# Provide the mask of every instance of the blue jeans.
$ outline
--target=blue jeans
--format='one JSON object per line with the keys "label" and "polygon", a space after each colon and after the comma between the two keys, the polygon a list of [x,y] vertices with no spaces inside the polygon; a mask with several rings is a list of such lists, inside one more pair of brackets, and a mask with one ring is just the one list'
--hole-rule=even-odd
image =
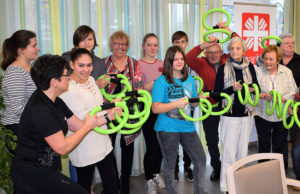
{"label": "blue jeans", "polygon": [[194,132],[183,133],[171,132],[165,132],[161,131],[156,133],[157,135],[163,157],[163,165],[164,177],[166,188],[168,194],[176,194],[175,188],[174,177],[175,167],[178,150],[179,143],[180,143],[191,159],[194,165],[193,173],[194,185],[194,194],[204,194],[204,179],[206,163],[206,157],[200,140],[198,135],[196,131]]}

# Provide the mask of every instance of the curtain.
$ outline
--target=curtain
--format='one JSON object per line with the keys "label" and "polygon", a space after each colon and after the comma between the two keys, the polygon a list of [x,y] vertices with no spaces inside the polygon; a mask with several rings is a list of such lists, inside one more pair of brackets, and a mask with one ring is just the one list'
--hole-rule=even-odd
{"label": "curtain", "polygon": [[[102,58],[112,54],[108,47],[108,40],[110,35],[117,30],[124,30],[130,37],[131,45],[127,54],[137,59],[141,59],[141,47],[143,36],[147,33],[155,33],[159,38],[159,52],[157,57],[163,60],[166,50],[171,44],[171,37],[174,32],[180,30],[185,31],[190,39],[186,51],[187,52],[196,45],[202,43],[202,36],[205,31],[202,25],[202,17],[205,12],[213,8],[222,7],[222,0],[118,0],[0,0],[0,44],[14,32],[20,29],[27,29],[36,32],[40,49],[40,55],[48,53],[61,55],[64,52],[71,50],[73,46],[72,36],[76,28],[81,25],[87,25],[92,27],[95,31],[98,45],[95,50],[95,54]],[[297,42],[296,47],[298,54],[300,50],[299,44],[300,35],[296,33],[299,29],[299,20],[300,14],[295,11],[300,6],[299,0],[285,0],[285,20],[284,31],[292,33],[295,37]],[[135,142],[135,150],[133,170],[133,175],[140,175],[143,171],[143,159],[145,148],[142,134]],[[207,18],[207,25],[212,26],[222,20],[226,20],[225,14],[215,13]],[[201,122],[194,122],[199,133],[202,143],[206,149],[206,142]],[[213,35],[222,38],[222,34],[217,33]],[[120,156],[120,150],[116,149],[116,155]],[[119,149],[118,138],[116,147]],[[120,159],[118,158],[118,166],[120,166]],[[198,110],[196,115],[202,114]],[[228,10],[232,16],[234,14]],[[229,27],[234,28],[233,24]],[[65,173],[68,174],[66,169]]]}
{"label": "curtain", "polygon": [[[112,54],[108,47],[108,40],[110,35],[117,30],[124,30],[130,37],[131,45],[127,54],[137,59],[141,59],[141,47],[143,36],[147,33],[155,33],[159,38],[159,52],[157,57],[163,60],[166,50],[171,44],[171,37],[174,32],[180,30],[185,31],[189,37],[189,44],[186,51],[187,52],[194,46],[202,42],[201,38],[204,31],[201,24],[203,13],[207,8],[219,7],[220,1],[216,0],[212,1],[202,0],[104,0],[0,0],[0,19],[1,25],[0,32],[0,44],[2,45],[4,39],[8,38],[16,31],[20,29],[25,29],[34,31],[37,35],[40,51],[40,55],[48,53],[61,55],[64,52],[71,50],[73,46],[72,36],[76,28],[81,25],[87,25],[92,27],[95,32],[98,45],[95,50],[95,54],[102,58]],[[143,159],[145,148],[142,134],[135,142],[135,151],[133,169],[133,175],[138,175],[143,173]],[[120,149],[116,149],[118,164],[120,167]],[[68,175],[67,162],[63,160],[65,165],[64,174]],[[203,134],[200,129],[201,123],[196,123],[199,134]],[[201,135],[201,140],[205,143],[204,135]],[[120,148],[116,139],[116,148]]]}
{"label": "curtain", "polygon": [[300,9],[300,1],[298,0],[285,0],[284,13],[284,33],[289,33],[293,35],[295,39],[296,43],[295,42],[296,53],[300,53],[300,34],[298,33],[300,30],[300,26],[299,22],[300,18],[300,14],[298,10]]}

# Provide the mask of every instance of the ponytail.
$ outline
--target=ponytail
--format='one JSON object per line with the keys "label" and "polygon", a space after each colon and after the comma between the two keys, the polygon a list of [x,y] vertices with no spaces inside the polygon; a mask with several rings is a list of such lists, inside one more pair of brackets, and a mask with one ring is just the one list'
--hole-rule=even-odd
{"label": "ponytail", "polygon": [[2,55],[3,61],[1,63],[1,68],[4,70],[6,70],[8,66],[16,60],[17,53],[15,49],[11,46],[9,37],[8,39],[6,39],[3,43],[2,51]]}
{"label": "ponytail", "polygon": [[1,68],[4,70],[6,70],[8,66],[16,60],[18,56],[18,49],[21,48],[26,48],[30,43],[30,39],[36,37],[36,35],[34,32],[26,30],[17,30],[10,38],[6,39],[3,43],[2,50],[2,56],[3,60],[1,62]]}

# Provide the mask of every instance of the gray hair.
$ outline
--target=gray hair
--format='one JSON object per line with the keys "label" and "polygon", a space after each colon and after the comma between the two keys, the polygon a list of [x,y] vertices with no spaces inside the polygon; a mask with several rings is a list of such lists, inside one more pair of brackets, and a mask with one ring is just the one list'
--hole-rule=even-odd
{"label": "gray hair", "polygon": [[295,40],[295,39],[293,35],[288,33],[284,34],[282,34],[278,37],[282,40],[286,38],[292,38],[294,42]]}
{"label": "gray hair", "polygon": [[230,50],[230,48],[232,45],[233,44],[237,42],[241,42],[242,43],[244,54],[247,50],[247,46],[245,41],[241,38],[237,36],[235,37],[233,37],[229,43],[227,49]]}

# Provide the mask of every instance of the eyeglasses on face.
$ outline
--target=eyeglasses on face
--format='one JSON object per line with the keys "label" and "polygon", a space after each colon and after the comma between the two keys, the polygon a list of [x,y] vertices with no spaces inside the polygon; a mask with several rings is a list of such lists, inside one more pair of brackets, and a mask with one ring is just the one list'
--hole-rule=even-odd
{"label": "eyeglasses on face", "polygon": [[221,53],[221,51],[216,51],[212,52],[210,51],[205,53],[208,55],[217,55]]}
{"label": "eyeglasses on face", "polygon": [[113,41],[113,46],[116,47],[122,46],[123,47],[127,47],[128,43],[114,42]]}

